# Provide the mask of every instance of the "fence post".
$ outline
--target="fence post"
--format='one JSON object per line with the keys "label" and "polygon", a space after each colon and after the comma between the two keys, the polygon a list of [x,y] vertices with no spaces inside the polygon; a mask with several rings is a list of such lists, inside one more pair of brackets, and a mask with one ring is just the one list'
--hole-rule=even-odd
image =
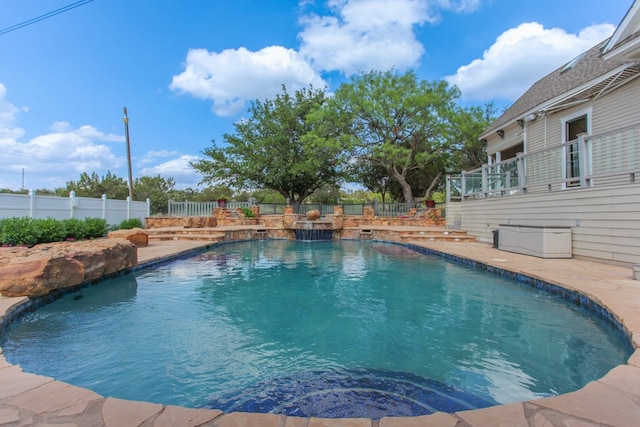
{"label": "fence post", "polygon": [[77,205],[78,203],[74,191],[71,191],[69,195],[70,201],[70,218],[74,218],[74,209]]}
{"label": "fence post", "polygon": [[522,194],[526,194],[526,181],[525,160],[524,153],[516,153],[516,163],[518,182],[518,186],[519,190]]}
{"label": "fence post", "polygon": [[107,216],[107,196],[108,195],[104,194],[102,196],[102,219],[106,220]]}
{"label": "fence post", "polygon": [[466,171],[462,171],[461,178],[461,201],[464,201],[466,194]]}
{"label": "fence post", "polygon": [[578,155],[580,178],[580,187],[583,188],[587,187],[587,182],[588,166],[587,157],[588,155],[587,151],[587,147],[585,137],[585,133],[577,135],[578,141]]}
{"label": "fence post", "polygon": [[32,218],[32,219],[36,217],[35,206],[36,198],[36,194],[34,190],[30,188],[29,193],[30,198],[29,217]]}
{"label": "fence post", "polygon": [[150,208],[151,208],[150,203],[150,198],[147,198],[146,200],[147,208],[146,217],[150,217],[151,216],[150,211],[151,213]]}
{"label": "fence post", "polygon": [[482,167],[481,184],[482,188],[482,192],[485,197],[488,196],[488,165],[483,163]]}
{"label": "fence post", "polygon": [[446,177],[445,197],[445,203],[448,204],[450,203],[451,199],[451,191],[450,187],[451,183],[451,178],[449,174],[447,174]]}
{"label": "fence post", "polygon": [[126,219],[129,220],[131,219],[131,197],[129,196],[128,195],[126,199],[127,205],[127,214]]}

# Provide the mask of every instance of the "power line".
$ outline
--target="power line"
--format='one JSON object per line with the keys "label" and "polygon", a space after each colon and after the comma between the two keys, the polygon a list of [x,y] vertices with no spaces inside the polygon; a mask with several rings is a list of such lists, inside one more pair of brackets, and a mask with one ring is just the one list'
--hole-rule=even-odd
{"label": "power line", "polygon": [[22,28],[33,24],[68,11],[91,2],[95,0],[81,0],[76,2],[39,16],[17,24],[1,29],[0,30],[0,36],[5,34]]}

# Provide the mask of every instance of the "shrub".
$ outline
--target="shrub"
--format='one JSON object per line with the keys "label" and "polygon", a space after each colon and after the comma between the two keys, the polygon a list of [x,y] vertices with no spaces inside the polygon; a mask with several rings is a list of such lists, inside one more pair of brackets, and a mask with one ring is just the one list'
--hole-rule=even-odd
{"label": "shrub", "polygon": [[40,238],[38,230],[34,227],[34,223],[32,219],[27,217],[21,217],[17,218],[7,218],[1,220],[2,224],[0,228],[0,245],[21,246],[25,245],[30,247],[38,243],[39,238]]}
{"label": "shrub", "polygon": [[120,223],[118,227],[118,229],[127,229],[138,228],[142,228],[142,221],[138,218],[130,218],[132,219],[125,220]]}
{"label": "shrub", "polygon": [[39,231],[39,238],[37,243],[44,243],[55,242],[64,240],[66,236],[65,233],[66,233],[64,225],[61,221],[50,218],[45,219],[36,219],[32,221],[33,227]]}
{"label": "shrub", "polygon": [[248,218],[252,218],[255,216],[253,212],[250,208],[244,207],[241,208],[241,209],[244,214],[245,217]]}
{"label": "shrub", "polygon": [[86,237],[91,238],[97,238],[102,237],[106,235],[108,230],[108,226],[106,220],[99,218],[85,218],[84,223],[85,221],[85,228]]}
{"label": "shrub", "polygon": [[70,218],[62,221],[65,231],[65,239],[70,240],[80,240],[84,239],[87,235],[85,228],[85,221],[74,218]]}

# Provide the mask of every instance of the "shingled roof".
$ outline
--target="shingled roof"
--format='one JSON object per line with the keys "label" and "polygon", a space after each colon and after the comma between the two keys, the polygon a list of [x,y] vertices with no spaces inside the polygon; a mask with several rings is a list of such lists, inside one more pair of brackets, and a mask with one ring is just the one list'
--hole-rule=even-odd
{"label": "shingled roof", "polygon": [[[576,104],[580,102],[579,97],[585,101],[589,98],[600,93],[610,87],[614,80],[618,80],[622,77],[628,78],[637,74],[639,70],[630,68],[632,64],[624,64],[614,61],[605,61],[601,55],[601,49],[608,40],[607,39],[585,52],[568,63],[560,67],[535,83],[482,134],[481,138],[494,131],[516,120],[521,119],[527,114],[538,111],[544,107],[547,112],[552,105],[543,105],[557,98],[565,104],[573,97]],[[594,85],[588,85],[591,81]],[[566,98],[561,97],[566,94]]]}

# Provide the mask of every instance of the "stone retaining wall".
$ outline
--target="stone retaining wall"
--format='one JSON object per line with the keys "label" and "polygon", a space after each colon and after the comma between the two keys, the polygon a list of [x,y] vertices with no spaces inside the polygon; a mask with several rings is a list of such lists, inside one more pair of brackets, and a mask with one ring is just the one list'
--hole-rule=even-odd
{"label": "stone retaining wall", "polygon": [[[283,215],[259,215],[254,218],[247,218],[241,215],[235,210],[216,208],[212,216],[188,217],[150,217],[145,219],[145,227],[149,229],[158,228],[180,227],[189,228],[204,228],[209,227],[262,225],[268,228],[291,228],[294,221],[308,219],[303,215],[293,214],[293,207],[288,207]],[[418,211],[413,208],[406,217],[377,217],[373,215],[373,210],[366,211],[363,216],[349,215],[343,215],[342,206],[336,206],[333,215],[325,215],[325,221],[332,221],[334,230],[345,227],[388,226],[411,226],[426,227],[443,226],[446,220],[441,217],[441,209],[437,208]]]}

